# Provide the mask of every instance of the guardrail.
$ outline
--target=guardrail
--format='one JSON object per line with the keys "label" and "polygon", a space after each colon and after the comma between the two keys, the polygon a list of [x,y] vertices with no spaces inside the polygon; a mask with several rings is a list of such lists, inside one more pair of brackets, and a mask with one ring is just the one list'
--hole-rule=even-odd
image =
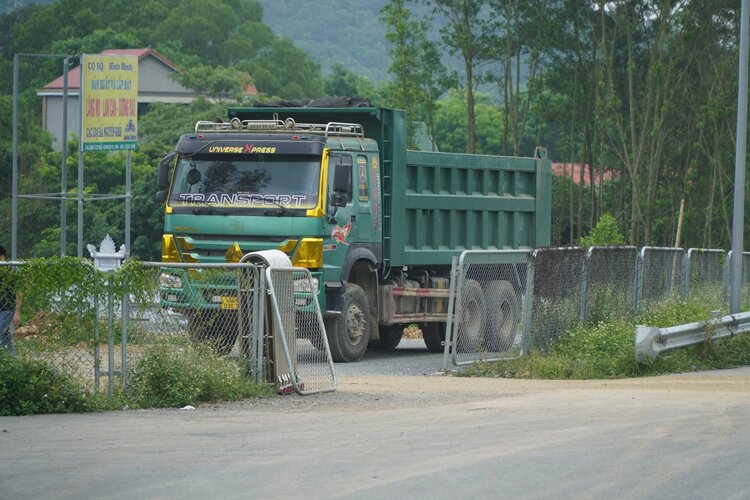
{"label": "guardrail", "polygon": [[664,328],[645,326],[637,326],[635,337],[635,359],[639,362],[647,358],[654,359],[662,352],[669,350],[732,336],[750,331],[750,311],[707,320]]}

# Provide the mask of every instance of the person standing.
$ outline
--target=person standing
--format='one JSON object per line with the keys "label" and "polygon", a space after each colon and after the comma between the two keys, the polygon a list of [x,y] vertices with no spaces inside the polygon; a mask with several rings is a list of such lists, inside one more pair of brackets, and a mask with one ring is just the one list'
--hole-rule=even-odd
{"label": "person standing", "polygon": [[[11,268],[8,266],[0,266],[0,348],[4,348],[10,351],[11,355],[15,356],[15,351],[13,346],[11,324],[16,328],[20,323],[21,296],[16,290]],[[6,249],[0,244],[0,262],[6,260]]]}

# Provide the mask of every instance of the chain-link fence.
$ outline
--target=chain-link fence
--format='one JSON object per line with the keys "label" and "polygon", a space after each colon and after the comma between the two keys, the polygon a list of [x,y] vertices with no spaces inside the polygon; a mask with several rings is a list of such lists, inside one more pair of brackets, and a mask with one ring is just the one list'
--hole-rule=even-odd
{"label": "chain-link fence", "polygon": [[274,370],[276,383],[283,391],[292,389],[301,394],[310,394],[335,390],[335,377],[333,365],[322,317],[316,296],[318,287],[307,269],[280,268],[270,267],[266,272],[272,307],[273,317],[277,334],[274,338],[278,341],[273,347],[276,354],[273,358],[276,364]]}
{"label": "chain-link fence", "polygon": [[640,254],[638,281],[638,304],[639,310],[643,310],[652,304],[672,296],[682,294],[686,284],[685,275],[685,250],[678,248],[650,247],[642,247]]}
{"label": "chain-link fence", "polygon": [[548,248],[535,250],[533,254],[534,277],[533,290],[533,307],[531,323],[529,347],[543,349],[571,326],[579,323],[584,314],[583,301],[587,252],[582,248],[569,247],[571,248]]}
{"label": "chain-link fence", "polygon": [[480,360],[493,360],[518,356],[522,352],[529,319],[526,305],[530,303],[527,296],[531,278],[531,254],[526,251],[466,251],[461,256],[453,275],[457,277],[452,287],[455,294],[456,313],[448,325],[447,345],[452,346],[453,361],[457,366]]}
{"label": "chain-link fence", "polygon": [[[291,387],[301,395],[335,389],[333,369],[322,319],[316,298],[317,285],[307,270],[293,269],[273,270],[272,300],[266,300],[266,274],[254,263],[233,264],[141,263],[130,268],[127,280],[117,273],[99,273],[86,261],[72,258],[46,268],[32,268],[25,263],[0,262],[0,293],[8,294],[7,306],[12,308],[16,289],[21,290],[26,323],[13,333],[15,351],[20,357],[42,361],[55,370],[65,375],[89,392],[128,390],[128,375],[150,354],[162,349],[175,354],[207,352],[231,360],[238,373],[247,374],[256,382],[274,381],[282,392]],[[23,265],[24,273],[16,272]]]}
{"label": "chain-link fence", "polygon": [[[588,250],[573,247],[536,249],[523,263],[519,259],[523,252],[466,251],[458,260],[453,272],[456,277],[451,285],[451,314],[448,321],[450,343],[446,343],[446,353],[454,346],[452,360],[458,366],[474,362],[516,356],[531,349],[543,350],[562,334],[578,324],[625,318],[659,301],[673,297],[690,295],[720,307],[725,303],[729,279],[726,255],[723,250],[691,249],[686,253],[683,249],[644,247],[640,252],[634,247],[594,247]],[[518,300],[509,300],[505,310],[516,310],[515,305],[520,303],[515,341],[496,350],[494,344],[485,340],[491,336],[490,310],[502,311],[498,282],[507,282],[502,290],[514,290]],[[743,254],[743,295],[750,299],[750,252]],[[520,285],[530,280],[527,289]]]}
{"label": "chain-link fence", "polygon": [[[41,267],[24,263],[0,262],[0,291],[2,308],[12,310],[17,296],[20,301],[25,320],[23,325],[16,329],[9,325],[16,355],[23,359],[41,361],[65,374],[84,389],[93,392],[99,387],[96,374],[100,368],[99,350],[101,346],[100,330],[102,325],[97,313],[103,285],[92,265],[78,260],[68,259],[49,267]],[[11,320],[12,313],[6,319]]]}
{"label": "chain-link fence", "polygon": [[123,346],[119,373],[127,374],[127,370],[122,371],[121,366],[134,366],[154,347],[167,347],[176,349],[186,349],[195,344],[207,345],[217,355],[236,359],[238,367],[252,374],[259,369],[250,363],[250,354],[252,350],[252,332],[260,327],[253,323],[253,311],[259,295],[257,266],[250,264],[182,264],[142,263],[143,276],[138,285],[138,290],[129,290],[126,306],[126,334],[120,338]]}
{"label": "chain-link fence", "polygon": [[726,274],[727,255],[724,250],[690,248],[687,253],[688,257],[686,263],[686,292],[689,296],[714,301],[716,297],[720,297],[722,302],[726,300],[725,278]]}
{"label": "chain-link fence", "polygon": [[589,249],[585,286],[586,306],[584,320],[593,322],[625,317],[635,311],[635,292],[638,251],[635,247],[593,247]]}

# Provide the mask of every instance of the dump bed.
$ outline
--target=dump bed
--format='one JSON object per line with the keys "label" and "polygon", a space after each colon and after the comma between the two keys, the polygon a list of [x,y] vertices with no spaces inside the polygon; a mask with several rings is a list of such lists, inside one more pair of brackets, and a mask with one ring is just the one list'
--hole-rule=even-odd
{"label": "dump bed", "polygon": [[386,266],[416,266],[449,265],[452,257],[467,249],[532,248],[549,245],[551,216],[551,166],[544,154],[539,158],[526,158],[413,151],[406,150],[406,118],[405,111],[371,107],[327,108],[266,107],[262,108],[230,108],[228,116],[243,119],[273,119],[275,113],[281,121],[289,117],[298,122],[314,123],[343,122],[358,123],[363,126],[365,136],[376,140],[380,146],[383,199],[383,259]]}

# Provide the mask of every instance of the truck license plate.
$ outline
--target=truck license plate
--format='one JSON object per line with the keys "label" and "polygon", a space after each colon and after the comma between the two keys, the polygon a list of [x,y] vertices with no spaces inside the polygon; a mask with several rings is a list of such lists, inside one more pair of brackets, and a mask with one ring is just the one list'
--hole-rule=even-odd
{"label": "truck license plate", "polygon": [[220,308],[223,309],[235,310],[238,308],[238,304],[237,297],[230,297],[222,296],[221,301]]}

